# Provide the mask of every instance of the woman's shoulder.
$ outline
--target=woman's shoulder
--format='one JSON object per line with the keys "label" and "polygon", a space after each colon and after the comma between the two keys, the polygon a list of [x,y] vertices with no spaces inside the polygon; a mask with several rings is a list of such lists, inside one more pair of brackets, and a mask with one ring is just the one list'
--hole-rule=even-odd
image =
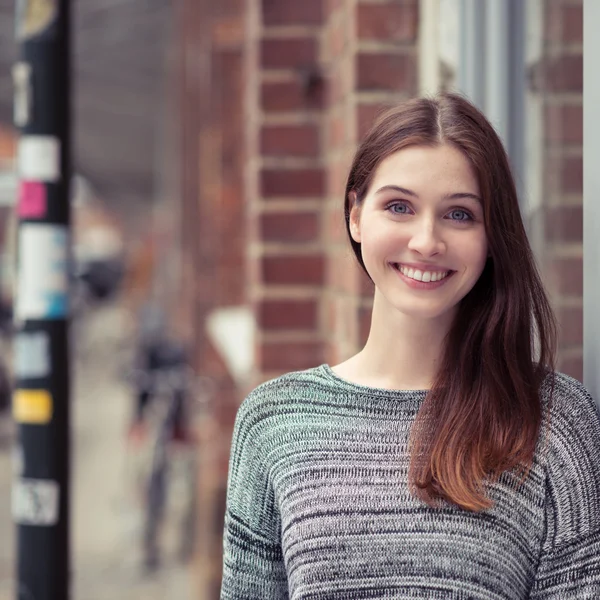
{"label": "woman's shoulder", "polygon": [[576,426],[580,423],[586,423],[590,420],[600,422],[600,418],[597,404],[589,392],[581,382],[570,376],[560,372],[552,372],[547,374],[541,386],[540,393],[544,411],[550,419],[568,423]]}
{"label": "woman's shoulder", "polygon": [[319,395],[327,384],[327,380],[324,376],[323,365],[309,369],[287,373],[262,383],[255,388],[248,394],[239,407],[237,420],[246,419],[256,420],[278,415],[289,414],[292,409],[318,401]]}
{"label": "woman's shoulder", "polygon": [[596,486],[600,486],[600,464],[597,459],[600,454],[600,412],[594,399],[581,382],[563,373],[556,372],[548,374],[542,386],[541,395],[543,406],[543,435],[547,443],[546,459],[549,476],[571,477],[573,483],[583,483],[586,478]]}
{"label": "woman's shoulder", "polygon": [[547,492],[550,497],[549,506],[552,510],[552,520],[555,531],[554,538],[555,543],[568,543],[569,539],[600,531],[600,442],[600,415],[595,401],[581,382],[562,373],[553,373],[548,375],[542,387],[542,397],[545,403],[543,436],[547,443],[542,445],[546,476]]}

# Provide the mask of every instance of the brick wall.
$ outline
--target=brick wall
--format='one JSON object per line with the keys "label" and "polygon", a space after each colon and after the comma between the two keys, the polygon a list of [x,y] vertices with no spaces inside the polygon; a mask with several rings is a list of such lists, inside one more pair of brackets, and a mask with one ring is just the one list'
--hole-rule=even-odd
{"label": "brick wall", "polygon": [[291,0],[257,0],[251,3],[249,24],[248,127],[249,158],[246,189],[249,213],[250,296],[259,327],[255,382],[287,371],[313,366],[325,360],[334,363],[357,351],[368,334],[372,286],[356,265],[345,236],[343,221],[344,185],[353,152],[375,116],[384,106],[415,94],[417,90],[417,59],[418,1],[308,0],[300,4]]}
{"label": "brick wall", "polygon": [[329,86],[324,123],[324,157],[327,170],[327,196],[323,218],[327,256],[327,283],[324,295],[328,363],[334,364],[356,353],[365,342],[369,331],[373,286],[357,264],[347,241],[343,215],[345,182],[356,145],[370,126],[376,114],[388,105],[413,96],[417,91],[417,60],[418,0],[382,1],[349,0],[344,2],[328,1],[321,50]]}
{"label": "brick wall", "polygon": [[[184,206],[182,220],[189,292],[188,314],[195,324],[198,368],[218,381],[218,395],[200,426],[199,515],[200,542],[195,563],[200,598],[217,599],[221,572],[221,536],[230,437],[235,411],[248,389],[235,388],[222,360],[204,337],[203,321],[213,307],[249,304],[257,323],[255,369],[248,387],[287,371],[315,366],[326,360],[333,363],[356,352],[368,333],[372,288],[351,255],[343,228],[344,185],[352,153],[376,113],[385,105],[416,93],[416,62],[417,0],[386,2],[307,0],[231,0],[212,6],[203,0],[201,22],[185,24],[201,70],[210,78],[187,77],[192,88],[185,91],[182,106],[190,118],[184,120]],[[211,42],[199,44],[200,34]]]}
{"label": "brick wall", "polygon": [[258,326],[257,334],[255,383],[286,371],[305,368],[318,364],[323,360],[322,313],[321,291],[325,276],[325,258],[323,252],[321,215],[325,177],[322,158],[322,114],[324,85],[319,58],[323,3],[319,0],[251,0],[249,29],[249,54],[248,125],[249,161],[247,167],[247,205],[249,213],[249,295]]}
{"label": "brick wall", "polygon": [[[189,312],[197,330],[198,366],[218,381],[218,394],[201,425],[199,528],[201,539],[196,565],[200,598],[218,598],[221,564],[221,539],[229,445],[234,413],[249,387],[287,371],[341,361],[359,350],[368,335],[373,287],[357,265],[347,242],[343,217],[344,186],[353,152],[377,113],[386,106],[418,93],[418,0],[229,0],[217,4],[202,0],[202,14],[191,37],[203,76],[198,78],[193,98],[184,107],[193,117],[188,139],[186,176],[188,184],[182,228],[185,235],[192,297]],[[544,267],[563,326],[561,341],[561,369],[581,377],[581,137],[581,2],[545,0],[543,60],[534,75],[542,99],[544,120]],[[203,319],[213,307],[249,305],[257,323],[255,366],[251,381],[243,388],[235,386],[222,359],[205,339]]]}
{"label": "brick wall", "polygon": [[544,262],[545,280],[549,287],[560,324],[559,369],[582,380],[583,328],[583,249],[582,240],[583,218],[583,162],[582,157],[583,128],[582,124],[583,64],[583,17],[581,0],[546,0],[544,4],[543,41],[543,60],[540,66],[538,87],[542,101],[544,129],[543,152],[543,186],[545,235]]}

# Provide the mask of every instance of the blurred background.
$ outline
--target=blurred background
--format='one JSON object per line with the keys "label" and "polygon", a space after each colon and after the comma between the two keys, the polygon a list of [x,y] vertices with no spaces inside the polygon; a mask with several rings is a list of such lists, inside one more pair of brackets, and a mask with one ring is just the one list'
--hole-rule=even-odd
{"label": "blurred background", "polygon": [[[283,372],[341,361],[359,349],[368,334],[372,288],[353,261],[345,236],[342,205],[347,171],[355,147],[381,108],[415,95],[448,88],[464,91],[486,112],[506,142],[520,191],[523,215],[561,325],[559,370],[582,379],[582,27],[582,0],[82,0],[74,3],[74,176],[72,206],[74,246],[72,338],[73,420],[73,597],[77,600],[174,598],[212,600],[219,596],[222,531],[230,438],[237,406],[252,387]],[[4,412],[0,427],[0,598],[14,598],[14,536],[9,496],[13,470],[19,459],[9,414],[12,350],[10,319],[14,287],[17,132],[13,126],[14,0],[0,0],[0,287],[2,330],[0,393]],[[157,509],[143,492],[164,449],[165,500]],[[164,424],[182,395],[187,399],[164,439]],[[165,385],[166,373],[175,374],[178,383]]]}

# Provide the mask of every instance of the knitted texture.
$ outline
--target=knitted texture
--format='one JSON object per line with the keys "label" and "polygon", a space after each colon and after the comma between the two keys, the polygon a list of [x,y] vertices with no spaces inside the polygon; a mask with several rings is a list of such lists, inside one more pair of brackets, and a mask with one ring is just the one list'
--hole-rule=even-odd
{"label": "knitted texture", "polygon": [[594,402],[580,383],[564,374],[556,374],[552,403],[548,403],[550,386],[547,380],[540,391],[545,419],[530,474],[519,488],[517,476],[507,472],[487,488],[495,506],[476,514],[445,503],[435,509],[410,495],[408,487],[409,457],[407,447],[410,429],[426,392],[373,389],[339,379],[326,364],[316,368],[279,377],[256,388],[241,405],[236,420],[230,461],[225,525],[222,600],[243,599],[344,600],[386,598],[513,600],[600,600],[600,419]]}

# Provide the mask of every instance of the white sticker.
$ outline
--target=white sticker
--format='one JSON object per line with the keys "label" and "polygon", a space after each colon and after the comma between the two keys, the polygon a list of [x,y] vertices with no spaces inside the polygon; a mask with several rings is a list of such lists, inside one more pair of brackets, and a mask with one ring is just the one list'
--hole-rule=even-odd
{"label": "white sticker", "polygon": [[40,378],[47,377],[50,373],[50,341],[48,335],[44,332],[22,332],[16,335],[14,346],[14,368],[16,376],[20,378]]}
{"label": "white sticker", "polygon": [[58,522],[59,512],[59,487],[58,482],[50,480],[34,479],[23,479],[15,480],[12,490],[12,513],[15,523],[23,525],[48,526],[54,525]]}
{"label": "white sticker", "polygon": [[58,182],[60,179],[60,143],[57,137],[38,135],[27,135],[20,138],[18,144],[18,165],[19,173],[22,179],[46,182]]}
{"label": "white sticker", "polygon": [[28,63],[22,62],[18,62],[12,69],[14,92],[14,122],[16,126],[23,127],[27,125],[31,119],[32,95],[32,89],[31,80],[32,68]]}
{"label": "white sticker", "polygon": [[66,227],[54,225],[25,223],[19,227],[18,260],[18,292],[16,302],[16,319],[58,319],[66,317],[68,305],[68,233]]}

